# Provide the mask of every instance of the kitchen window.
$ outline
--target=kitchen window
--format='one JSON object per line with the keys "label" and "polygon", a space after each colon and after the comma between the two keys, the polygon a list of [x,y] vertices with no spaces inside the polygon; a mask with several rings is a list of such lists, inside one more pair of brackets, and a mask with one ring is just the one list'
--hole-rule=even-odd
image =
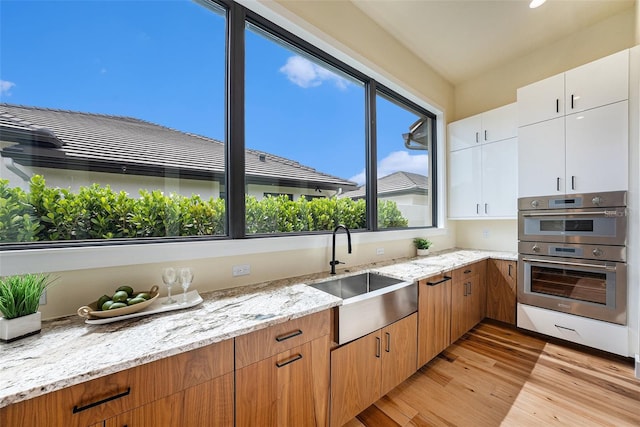
{"label": "kitchen window", "polygon": [[[231,238],[288,233],[326,232],[341,222],[354,229],[371,231],[435,226],[434,164],[434,115],[379,84],[367,75],[343,63],[238,4],[228,1],[153,0],[138,2],[5,2],[1,16],[0,133],[0,197],[7,201],[0,209],[0,248],[29,248],[73,244],[137,243],[201,238]],[[408,196],[390,195],[387,190],[391,177],[422,175],[416,194]],[[411,149],[405,143],[405,134],[410,134]]]}

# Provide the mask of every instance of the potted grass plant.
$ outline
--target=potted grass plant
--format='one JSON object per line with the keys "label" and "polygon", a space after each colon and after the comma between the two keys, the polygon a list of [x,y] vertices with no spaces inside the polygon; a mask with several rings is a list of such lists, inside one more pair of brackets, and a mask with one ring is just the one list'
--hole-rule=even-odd
{"label": "potted grass plant", "polygon": [[41,296],[51,283],[49,275],[45,274],[25,274],[0,278],[0,313],[4,316],[0,318],[0,340],[7,342],[39,333],[41,329],[41,314],[38,310]]}
{"label": "potted grass plant", "polygon": [[422,256],[429,255],[429,249],[432,245],[432,242],[425,238],[424,238],[416,237],[418,238],[414,238],[413,242],[415,247],[416,247],[417,254],[418,256]]}

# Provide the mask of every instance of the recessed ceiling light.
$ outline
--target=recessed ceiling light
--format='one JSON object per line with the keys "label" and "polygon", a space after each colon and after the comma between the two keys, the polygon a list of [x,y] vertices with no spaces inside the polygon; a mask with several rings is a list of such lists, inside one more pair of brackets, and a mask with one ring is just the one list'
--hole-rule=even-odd
{"label": "recessed ceiling light", "polygon": [[530,8],[536,8],[540,6],[545,3],[546,0],[532,0],[529,5]]}

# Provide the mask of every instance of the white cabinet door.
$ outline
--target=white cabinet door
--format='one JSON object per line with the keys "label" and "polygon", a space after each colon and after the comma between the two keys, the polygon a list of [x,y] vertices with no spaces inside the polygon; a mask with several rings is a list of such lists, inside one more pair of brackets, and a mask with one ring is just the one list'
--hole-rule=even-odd
{"label": "white cabinet door", "polygon": [[486,216],[505,218],[517,218],[517,210],[518,154],[517,137],[487,144],[482,146],[482,194],[483,202],[482,211]]}
{"label": "white cabinet door", "polygon": [[628,99],[629,63],[629,51],[625,50],[565,72],[566,97],[566,114],[582,111]]}
{"label": "white cabinet door", "polygon": [[566,193],[577,193],[628,190],[628,100],[566,116]]}
{"label": "white cabinet door", "polygon": [[564,194],[565,190],[565,146],[564,117],[554,119],[519,128],[518,145],[518,197],[538,196]]}
{"label": "white cabinet door", "polygon": [[450,153],[449,186],[449,218],[467,218],[479,216],[481,200],[481,146],[455,151]]}
{"label": "white cabinet door", "polygon": [[518,120],[519,126],[523,126],[540,122],[565,115],[564,98],[565,100],[564,79],[564,73],[548,78],[521,88],[517,89]]}
{"label": "white cabinet door", "polygon": [[481,141],[484,143],[499,141],[515,137],[517,137],[518,132],[517,105],[514,103],[482,113],[482,128]]}
{"label": "white cabinet door", "polygon": [[481,142],[481,115],[476,115],[452,123],[448,126],[449,136],[449,151],[453,151],[472,147]]}

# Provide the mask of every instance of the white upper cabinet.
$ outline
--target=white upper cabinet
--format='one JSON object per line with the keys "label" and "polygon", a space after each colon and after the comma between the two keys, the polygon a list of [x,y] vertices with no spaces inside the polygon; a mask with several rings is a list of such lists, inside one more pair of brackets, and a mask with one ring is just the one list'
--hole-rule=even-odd
{"label": "white upper cabinet", "polygon": [[449,134],[449,218],[454,219],[485,218],[515,218],[517,214],[517,160],[517,131],[517,107],[514,103],[452,123],[448,126]]}
{"label": "white upper cabinet", "polygon": [[629,51],[625,50],[565,72],[566,111],[567,115],[628,99],[629,83]]}
{"label": "white upper cabinet", "polygon": [[521,88],[517,89],[519,127],[548,120],[564,115],[564,100],[565,96],[564,85],[564,74],[559,74]]}
{"label": "white upper cabinet", "polygon": [[515,137],[517,136],[517,105],[514,103],[451,123],[448,128],[449,132],[449,151],[455,151],[461,149],[469,148],[476,145],[493,142]]}
{"label": "white upper cabinet", "polygon": [[520,128],[518,139],[518,197],[524,197],[561,194],[565,194],[565,127],[564,116],[555,119]]}
{"label": "white upper cabinet", "polygon": [[628,101],[624,101],[566,116],[565,120],[566,148],[566,193],[579,193],[624,190],[628,188],[628,132],[629,128],[628,117]]}
{"label": "white upper cabinet", "polygon": [[625,50],[568,71],[517,89],[519,127],[590,109],[628,99],[629,61],[629,51]]}

